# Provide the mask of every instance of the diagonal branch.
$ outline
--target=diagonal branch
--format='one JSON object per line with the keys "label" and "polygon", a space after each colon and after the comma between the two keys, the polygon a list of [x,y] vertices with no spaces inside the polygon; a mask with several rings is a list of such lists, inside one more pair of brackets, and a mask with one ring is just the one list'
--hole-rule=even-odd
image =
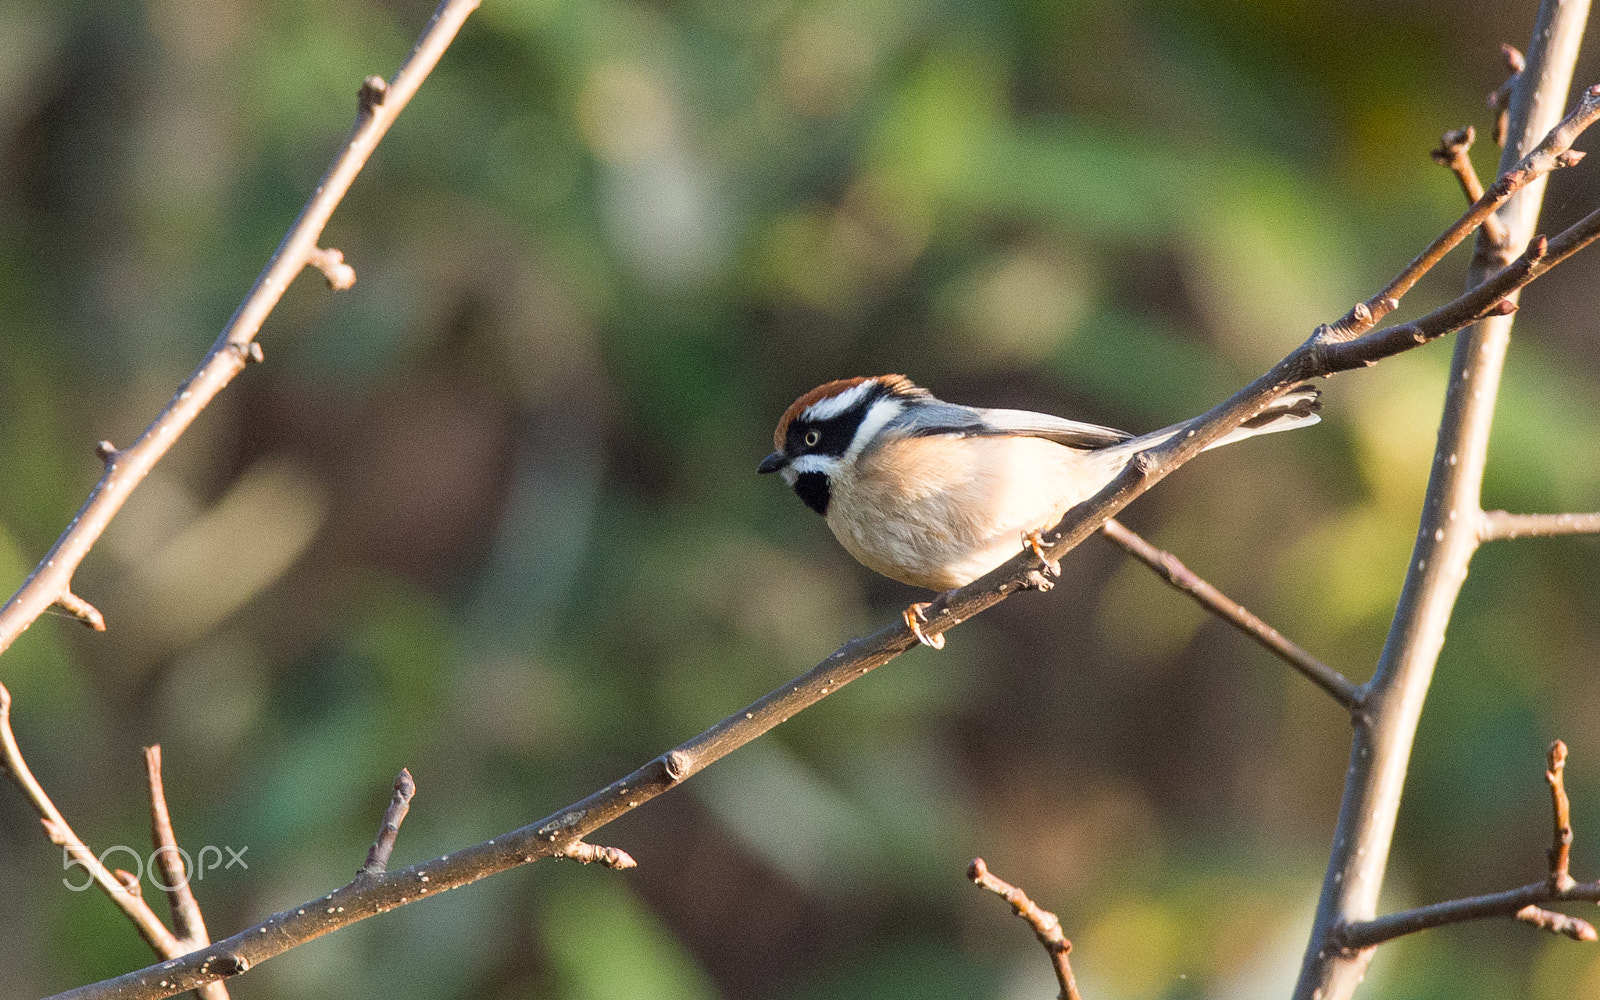
{"label": "diagonal branch", "polygon": [[1480,523],[1479,538],[1483,542],[1530,537],[1552,537],[1570,535],[1600,533],[1600,513],[1526,514],[1512,514],[1502,510],[1483,513]]}
{"label": "diagonal branch", "polygon": [[1063,933],[1057,914],[1040,907],[1020,888],[1000,878],[989,871],[982,857],[972,860],[966,876],[977,885],[1003,898],[1012,908],[1015,914],[1027,921],[1050,956],[1060,988],[1060,1000],[1081,1000],[1068,958],[1073,946]]}
{"label": "diagonal branch", "polygon": [[105,461],[105,471],[72,521],[20,588],[0,609],[0,653],[52,605],[59,603],[96,629],[105,628],[97,610],[71,592],[73,574],[132,492],[210,402],[251,360],[261,361],[261,351],[254,339],[292,281],[309,264],[321,269],[332,287],[349,287],[355,275],[338,252],[317,247],[328,220],[384,135],[446,50],[466,17],[478,6],[479,0],[443,0],[404,64],[391,82],[365,83],[361,89],[356,122],[346,142],[252,288],[194,373],[184,382],[157,417],[127,449],[118,450],[103,441],[97,450]]}
{"label": "diagonal branch", "polygon": [[[307,905],[272,915],[260,924],[183,958],[59,994],[57,1000],[153,1000],[236,974],[303,943],[360,920],[540,858],[563,855],[585,836],[664,792],[854,680],[920,645],[909,625],[899,622],[847,643],[807,673],[603,789],[541,821],[427,863],[379,875],[364,876]],[[1467,326],[1485,315],[1502,311],[1501,301],[1600,235],[1600,211],[1596,211],[1553,240],[1507,265],[1483,286],[1411,323],[1352,336],[1349,330],[1325,325],[1271,369],[1212,410],[1188,422],[1188,430],[1139,455],[1106,488],[1069,511],[1056,526],[1039,537],[1045,560],[1057,560],[1101,528],[1105,521],[1214,442],[1308,379],[1366,367]],[[985,576],[930,602],[922,632],[938,635],[1022,590],[1035,588],[1042,557],[1025,549]],[[1599,86],[1584,98],[1591,122],[1600,104]]]}
{"label": "diagonal branch", "polygon": [[1362,705],[1362,692],[1360,686],[1294,643],[1254,614],[1196,574],[1172,554],[1158,548],[1113,518],[1106,521],[1101,530],[1108,538],[1155,572],[1175,588],[1189,596],[1203,607],[1265,647],[1350,710],[1357,710]]}

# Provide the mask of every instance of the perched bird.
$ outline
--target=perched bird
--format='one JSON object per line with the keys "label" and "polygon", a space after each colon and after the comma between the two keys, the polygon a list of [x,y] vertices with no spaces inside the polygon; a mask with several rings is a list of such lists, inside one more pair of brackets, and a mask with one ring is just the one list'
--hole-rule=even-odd
{"label": "perched bird", "polygon": [[[1042,556],[1038,534],[1058,522],[1068,509],[1090,497],[1115,478],[1136,453],[1161,443],[1181,428],[1176,426],[1137,437],[1119,430],[1028,411],[971,407],[942,401],[904,376],[892,374],[830,381],[799,397],[781,416],[774,434],[775,451],[760,462],[758,473],[779,473],[805,504],[823,516],[837,539],[862,564],[897,581],[941,591],[967,584],[1006,561],[1027,544]],[[1308,384],[1299,386],[1211,447],[1318,422],[1318,391]],[[925,636],[920,627],[927,604],[914,604],[905,613],[906,622],[923,643],[942,648],[943,635]]]}

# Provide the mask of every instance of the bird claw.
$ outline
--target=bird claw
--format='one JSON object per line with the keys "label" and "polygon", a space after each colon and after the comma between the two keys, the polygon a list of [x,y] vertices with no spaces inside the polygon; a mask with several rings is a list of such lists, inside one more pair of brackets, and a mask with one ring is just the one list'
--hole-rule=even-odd
{"label": "bird claw", "polygon": [[903,618],[905,623],[919,642],[936,650],[942,649],[944,645],[944,638],[942,634],[926,635],[920,626],[926,621],[925,610],[931,606],[931,602],[913,603],[903,611]]}
{"label": "bird claw", "polygon": [[1041,591],[1049,591],[1061,574],[1060,562],[1049,558],[1043,545],[1041,531],[1035,528],[1022,534],[1022,543],[1031,550],[1041,565],[1029,575],[1029,584]]}

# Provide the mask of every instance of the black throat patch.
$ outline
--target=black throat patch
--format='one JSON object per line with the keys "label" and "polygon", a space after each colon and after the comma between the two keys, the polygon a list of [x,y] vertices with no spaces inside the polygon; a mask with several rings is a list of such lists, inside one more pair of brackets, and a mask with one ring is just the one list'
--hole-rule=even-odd
{"label": "black throat patch", "polygon": [[793,489],[806,505],[822,516],[826,516],[830,505],[831,491],[827,474],[820,472],[804,472],[797,476]]}

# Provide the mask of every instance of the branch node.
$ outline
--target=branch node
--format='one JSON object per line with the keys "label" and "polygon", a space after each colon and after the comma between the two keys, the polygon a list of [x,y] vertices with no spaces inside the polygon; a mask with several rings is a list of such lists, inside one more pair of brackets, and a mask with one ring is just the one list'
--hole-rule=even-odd
{"label": "branch node", "polygon": [[615,870],[622,870],[637,867],[637,863],[631,855],[619,848],[598,846],[579,840],[558,852],[556,856],[573,860],[585,865],[596,863]]}
{"label": "branch node", "polygon": [[341,250],[335,248],[314,247],[307,255],[307,263],[317,268],[323,275],[330,290],[341,291],[352,287],[356,281],[356,272],[345,260]]}
{"label": "branch node", "polygon": [[112,874],[122,889],[131,895],[137,897],[142,896],[141,888],[138,876],[124,869],[113,869]]}
{"label": "branch node", "polygon": [[668,778],[674,782],[682,780],[689,772],[694,762],[690,755],[681,750],[673,750],[662,758],[664,769]]}
{"label": "branch node", "polygon": [[358,876],[381,874],[386,871],[400,827],[408,811],[416,789],[415,782],[408,769],[402,768],[393,783],[393,794],[383,816],[378,833],[363,865],[358,871]]}
{"label": "branch node", "polygon": [[108,440],[101,440],[95,444],[95,455],[108,465],[114,464],[118,456],[118,452],[113,443]]}
{"label": "branch node", "polygon": [[63,591],[54,601],[85,625],[95,631],[102,632],[106,631],[106,624],[100,611],[91,604],[68,589]]}
{"label": "branch node", "polygon": [[375,109],[382,104],[387,94],[388,88],[387,82],[383,77],[376,75],[370,75],[363,80],[358,92],[358,115],[363,118],[370,117]]}

